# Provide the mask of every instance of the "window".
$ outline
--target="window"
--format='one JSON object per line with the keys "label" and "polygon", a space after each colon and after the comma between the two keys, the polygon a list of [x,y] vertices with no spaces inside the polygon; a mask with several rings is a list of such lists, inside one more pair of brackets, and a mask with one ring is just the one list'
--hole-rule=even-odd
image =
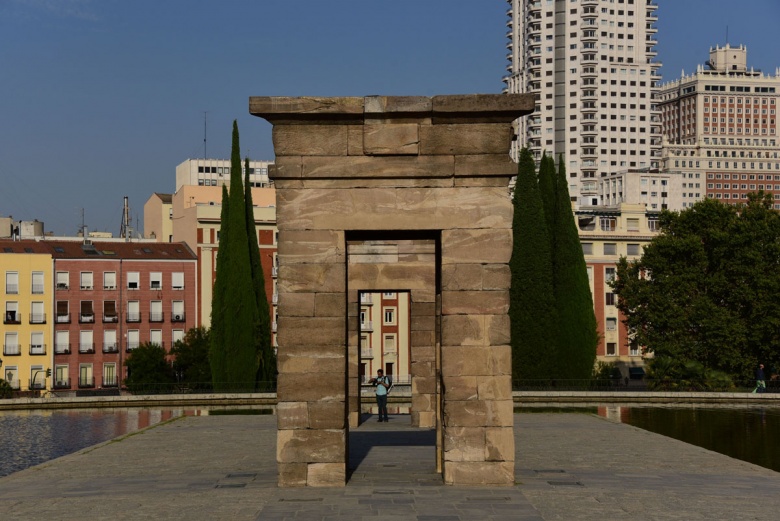
{"label": "window", "polygon": [[388,299],[396,299],[396,293],[394,292],[383,292],[383,298]]}
{"label": "window", "polygon": [[150,343],[155,344],[160,346],[164,346],[164,344],[162,338],[162,331],[160,330],[151,330],[150,333]]}
{"label": "window", "polygon": [[63,301],[56,301],[56,314],[55,323],[70,323],[69,306],[69,302],[65,300]]}
{"label": "window", "polygon": [[603,249],[604,255],[615,255],[617,254],[616,249],[616,244],[614,243],[606,243],[603,245]]}
{"label": "window", "polygon": [[617,354],[616,343],[614,342],[607,342],[606,347],[606,356],[616,356]]}
{"label": "window", "polygon": [[106,290],[116,290],[116,272],[104,272],[103,277],[103,288]]}
{"label": "window", "polygon": [[172,275],[172,290],[184,290],[184,272],[173,272]]}
{"label": "window", "polygon": [[396,336],[388,334],[389,335],[384,335],[383,344],[384,344],[383,349],[383,355],[397,355],[396,344]]}
{"label": "window", "polygon": [[93,301],[81,301],[79,319],[79,323],[94,323],[95,320],[93,306]]}
{"label": "window", "polygon": [[593,253],[593,244],[591,243],[582,243],[583,254],[586,255],[592,255]]}
{"label": "window", "polygon": [[176,329],[172,330],[172,345],[176,345],[176,342],[183,341],[185,335],[185,331],[183,330],[179,330]]}
{"label": "window", "polygon": [[42,324],[46,323],[46,316],[44,306],[44,302],[40,301],[41,302],[32,302],[31,305],[30,324]]}
{"label": "window", "polygon": [[93,290],[93,272],[80,272],[80,290]]}
{"label": "window", "polygon": [[32,332],[30,342],[30,355],[45,355],[46,351],[44,341],[44,332]]}
{"label": "window", "polygon": [[108,301],[104,301],[103,306],[103,322],[109,323],[113,323],[118,322],[118,315],[116,307],[116,302],[112,300]]}
{"label": "window", "polygon": [[117,331],[112,329],[106,329],[103,333],[103,353],[114,353],[118,352],[117,337]]}
{"label": "window", "polygon": [[162,305],[162,301],[150,301],[150,309],[149,322],[162,322],[164,317]]}
{"label": "window", "polygon": [[640,245],[638,244],[628,244],[627,247],[627,255],[630,256],[636,256],[640,255]]}
{"label": "window", "polygon": [[79,364],[79,377],[78,386],[81,388],[90,388],[95,386],[93,372],[93,364]]}
{"label": "window", "polygon": [[6,272],[6,294],[18,294],[19,290],[18,283],[19,279],[18,276],[18,272],[12,272],[8,271],[10,272]]}
{"label": "window", "polygon": [[69,331],[55,331],[55,354],[70,354]]}
{"label": "window", "polygon": [[102,387],[117,387],[118,383],[115,363],[103,363],[103,378]]}
{"label": "window", "polygon": [[614,267],[606,267],[605,270],[605,281],[608,282],[615,280],[616,276],[616,268]]}
{"label": "window", "polygon": [[44,294],[44,272],[32,272],[32,285],[31,292],[34,294]]}
{"label": "window", "polygon": [[84,331],[79,331],[79,353],[94,353],[94,348],[93,331],[89,330]]}
{"label": "window", "polygon": [[616,301],[615,294],[611,292],[607,292],[605,295],[605,305],[610,306],[614,306],[616,305]]}
{"label": "window", "polygon": [[127,348],[126,348],[128,352],[138,347],[139,343],[140,336],[139,334],[139,330],[128,330],[127,333]]}
{"label": "window", "polygon": [[6,332],[4,336],[4,345],[3,354],[8,356],[21,355],[18,340],[18,333],[14,332]]}
{"label": "window", "polygon": [[69,365],[55,365],[54,384],[54,388],[66,389],[70,387],[69,380]]}
{"label": "window", "polygon": [[613,331],[617,329],[617,319],[613,317],[610,317],[606,318],[606,330],[609,331]]}
{"label": "window", "polygon": [[127,286],[128,290],[138,290],[140,286],[140,276],[139,272],[127,272]]}
{"label": "window", "polygon": [[140,305],[139,301],[127,301],[127,314],[126,321],[129,323],[136,322],[140,322],[141,319],[140,314]]}
{"label": "window", "polygon": [[150,289],[155,289],[157,290],[162,289],[162,272],[150,272]]}
{"label": "window", "polygon": [[395,324],[395,308],[385,308],[384,311],[384,324],[391,324],[389,325]]}
{"label": "window", "polygon": [[637,218],[628,218],[627,221],[627,230],[631,232],[638,232],[639,230],[639,219]]}
{"label": "window", "polygon": [[18,303],[13,301],[7,301],[5,306],[4,323],[7,324],[21,324],[21,317],[18,310]]}
{"label": "window", "polygon": [[172,301],[172,309],[171,322],[184,322],[185,318],[184,307],[184,301]]}
{"label": "window", "polygon": [[69,272],[57,272],[55,278],[56,276],[56,290],[65,290],[69,289]]}
{"label": "window", "polygon": [[30,367],[30,383],[29,390],[40,389],[45,389],[46,382],[45,372],[42,365],[34,365]]}

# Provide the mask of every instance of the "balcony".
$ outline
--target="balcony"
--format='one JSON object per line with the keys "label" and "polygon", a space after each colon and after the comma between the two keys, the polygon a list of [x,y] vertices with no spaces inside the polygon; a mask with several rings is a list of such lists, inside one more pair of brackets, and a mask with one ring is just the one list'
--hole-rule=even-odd
{"label": "balcony", "polygon": [[95,318],[94,314],[86,314],[80,313],[79,316],[79,323],[93,323],[95,322]]}
{"label": "balcony", "polygon": [[18,284],[6,284],[6,294],[17,294],[19,293]]}
{"label": "balcony", "polygon": [[105,388],[114,388],[118,387],[118,380],[116,376],[110,377],[106,377],[104,376],[102,380],[102,387]]}
{"label": "balcony", "polygon": [[42,378],[38,378],[35,380],[30,380],[29,383],[28,389],[32,391],[35,390],[42,390],[46,388],[46,385],[45,378],[41,379]]}
{"label": "balcony", "polygon": [[126,315],[126,322],[129,323],[136,323],[141,322],[141,317],[140,312],[127,312]]}
{"label": "balcony", "polygon": [[46,322],[46,314],[44,313],[31,313],[29,319],[30,324],[45,324]]}
{"label": "balcony", "polygon": [[360,304],[365,305],[373,305],[373,301],[372,294],[370,293],[361,293],[360,298]]}
{"label": "balcony", "polygon": [[80,376],[78,382],[78,387],[81,388],[94,388],[95,386],[95,381],[94,377],[86,377]]}
{"label": "balcony", "polygon": [[273,278],[277,278],[278,276],[278,267],[274,267],[276,266],[272,267],[272,276]]}
{"label": "balcony", "polygon": [[55,317],[55,322],[58,323],[69,323],[71,322],[71,318],[70,313],[66,313],[64,314],[58,313]]}
{"label": "balcony", "polygon": [[160,281],[151,281],[150,285],[150,289],[153,290],[161,290],[162,288],[162,282]]}
{"label": "balcony", "polygon": [[119,349],[118,344],[114,342],[115,343],[104,343],[102,348],[102,352],[105,353],[118,353]]}
{"label": "balcony", "polygon": [[32,294],[43,294],[44,292],[44,285],[42,284],[33,284],[31,290]]}
{"label": "balcony", "polygon": [[272,321],[271,324],[271,328],[272,332],[277,332],[278,326],[277,322],[276,321]]}
{"label": "balcony", "polygon": [[153,322],[157,323],[165,321],[164,320],[164,312],[150,312],[149,315],[149,322]]}
{"label": "balcony", "polygon": [[55,355],[59,354],[63,354],[66,355],[71,353],[70,344],[66,343],[64,344],[55,344]]}
{"label": "balcony", "polygon": [[82,284],[81,286],[80,284],[80,289],[84,291],[91,291],[94,289],[93,285],[88,285]]}
{"label": "balcony", "polygon": [[31,356],[35,356],[46,355],[46,345],[44,344],[31,344],[29,353]]}
{"label": "balcony", "polygon": [[186,316],[185,312],[181,311],[177,311],[179,312],[173,312],[171,315],[171,322],[185,322],[186,320]]}
{"label": "balcony", "polygon": [[272,298],[272,304],[276,305],[278,302],[279,298],[278,293],[273,293]]}
{"label": "balcony", "polygon": [[118,323],[118,315],[114,314],[103,314],[103,322],[106,323]]}
{"label": "balcony", "polygon": [[103,289],[109,291],[115,290],[117,289],[116,285],[108,285],[104,284]]}
{"label": "balcony", "polygon": [[21,356],[20,346],[17,344],[4,344],[3,353],[6,356]]}
{"label": "balcony", "polygon": [[60,282],[56,284],[56,290],[58,291],[62,291],[69,290],[69,284],[64,282]]}
{"label": "balcony", "polygon": [[53,385],[53,389],[70,389],[70,380],[68,379],[64,379],[66,380],[61,380],[55,381]]}
{"label": "balcony", "polygon": [[21,314],[15,311],[6,311],[3,322],[5,324],[21,324]]}
{"label": "balcony", "polygon": [[79,346],[79,353],[82,354],[94,354],[95,350],[95,346],[94,343],[80,343]]}
{"label": "balcony", "polygon": [[373,359],[374,357],[373,350],[369,348],[361,348],[360,353],[361,360],[362,359]]}
{"label": "balcony", "polygon": [[364,321],[366,322],[361,322],[360,326],[360,330],[362,331],[366,331],[368,332],[373,331],[373,325],[371,321]]}
{"label": "balcony", "polygon": [[130,352],[137,348],[139,346],[139,342],[137,341],[128,341],[126,347],[126,352]]}

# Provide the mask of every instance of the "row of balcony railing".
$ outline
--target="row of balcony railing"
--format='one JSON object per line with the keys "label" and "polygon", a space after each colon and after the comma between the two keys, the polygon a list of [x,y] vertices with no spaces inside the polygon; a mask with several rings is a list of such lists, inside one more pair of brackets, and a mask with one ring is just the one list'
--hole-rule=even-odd
{"label": "row of balcony railing", "polygon": [[[55,344],[55,355],[67,355],[72,353],[76,347],[79,354],[94,354],[96,351],[96,343],[85,343],[83,342],[72,345],[69,343]],[[103,353],[118,353],[121,347],[120,343],[112,342],[103,342],[101,349]],[[137,348],[141,343],[137,341],[128,341],[125,345],[126,352],[130,352]],[[162,347],[165,347],[165,342],[151,342]],[[45,353],[34,353],[36,354],[46,354]],[[13,354],[20,354],[18,353],[10,353]],[[43,347],[45,352],[45,345]]]}
{"label": "row of balcony railing", "polygon": [[[7,311],[3,317],[3,323],[7,325],[22,324],[22,314],[17,312]],[[46,313],[30,313],[28,319],[30,324],[44,324],[48,321]],[[78,323],[96,323],[96,315],[93,313],[77,313]],[[164,312],[148,312],[148,322],[165,322],[165,316]],[[57,313],[55,316],[55,324],[71,323],[71,313]],[[126,323],[142,322],[142,314],[137,312],[126,312]],[[186,312],[171,312],[169,318],[171,322],[186,322]],[[119,315],[113,314],[102,314],[102,323],[119,323]]]}
{"label": "row of balcony railing", "polygon": [[[71,289],[69,283],[56,283],[55,288],[58,291],[67,291]],[[91,291],[95,290],[95,286],[92,284],[81,284],[77,287],[83,291]],[[150,290],[158,291],[163,289],[163,284],[152,282],[149,287]],[[103,284],[102,289],[106,291],[113,291],[119,288],[115,285],[107,285]],[[128,285],[126,289],[129,291],[137,291],[141,289],[138,285],[132,284],[134,285]],[[184,290],[184,286],[171,286],[171,289],[175,291],[180,291]],[[42,285],[40,291],[37,292],[33,290],[33,293],[43,293],[43,287]]]}
{"label": "row of balcony railing", "polygon": [[[6,356],[21,356],[22,352],[22,344],[4,344],[3,349],[3,354]],[[46,348],[46,344],[29,344],[29,355],[45,355],[47,350]]]}

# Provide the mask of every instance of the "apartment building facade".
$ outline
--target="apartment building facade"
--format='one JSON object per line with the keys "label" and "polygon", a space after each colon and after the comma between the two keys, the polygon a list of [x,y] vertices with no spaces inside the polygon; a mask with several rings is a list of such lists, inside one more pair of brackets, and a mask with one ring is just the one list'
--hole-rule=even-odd
{"label": "apartment building facade", "polygon": [[382,369],[384,374],[392,377],[394,385],[407,385],[411,383],[410,328],[410,292],[365,292],[360,294],[360,358],[359,375],[363,384],[375,376],[378,369]]}
{"label": "apartment building facade", "polygon": [[599,205],[597,179],[628,169],[658,169],[661,150],[660,115],[654,101],[660,63],[655,60],[656,6],[651,0],[508,0],[508,61],[505,91],[512,93],[535,93],[538,97],[536,111],[531,115],[517,121],[517,147],[528,146],[538,161],[543,152],[564,158],[569,181],[569,194],[576,207]]}
{"label": "apartment building facade", "polygon": [[[677,170],[684,173],[689,182],[688,189],[683,191],[683,207],[689,207],[704,197],[714,198],[728,204],[739,204],[747,202],[747,194],[761,190],[772,194],[775,209],[780,209],[780,141],[777,112],[780,107],[780,67],[772,75],[748,67],[747,50],[744,46],[732,47],[728,45],[710,48],[709,59],[705,65],[699,65],[695,72],[660,86],[658,102],[662,117],[664,140],[661,166],[663,170]],[[690,190],[690,179],[701,185],[701,190]]]}
{"label": "apartment building facade", "polygon": [[2,361],[0,377],[7,381],[15,391],[46,389],[46,372],[51,369],[52,323],[52,311],[53,288],[51,277],[52,258],[49,249],[33,241],[15,241],[1,240],[0,245],[0,272],[3,278],[2,300],[3,319],[0,325],[0,336],[3,342]]}

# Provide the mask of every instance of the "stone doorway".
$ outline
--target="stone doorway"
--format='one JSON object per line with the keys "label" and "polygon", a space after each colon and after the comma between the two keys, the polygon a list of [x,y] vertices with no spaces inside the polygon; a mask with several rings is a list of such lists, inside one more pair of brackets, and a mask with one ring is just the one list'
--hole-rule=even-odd
{"label": "stone doorway", "polygon": [[[424,97],[308,98],[250,97],[250,112],[272,123],[276,160],[269,173],[277,189],[278,263],[278,421],[277,454],[280,486],[345,486],[350,425],[358,423],[358,291],[392,289],[412,292],[412,321],[418,324],[419,347],[429,346],[431,353],[412,356],[420,371],[413,374],[412,418],[420,427],[439,426],[437,444],[444,483],[464,485],[510,485],[514,483],[514,449],[508,312],[512,209],[507,187],[517,168],[509,156],[513,120],[534,111],[533,95],[469,95]],[[383,256],[392,249],[403,262],[391,263]],[[434,255],[424,249],[434,243]],[[418,263],[428,268],[409,269]]]}

